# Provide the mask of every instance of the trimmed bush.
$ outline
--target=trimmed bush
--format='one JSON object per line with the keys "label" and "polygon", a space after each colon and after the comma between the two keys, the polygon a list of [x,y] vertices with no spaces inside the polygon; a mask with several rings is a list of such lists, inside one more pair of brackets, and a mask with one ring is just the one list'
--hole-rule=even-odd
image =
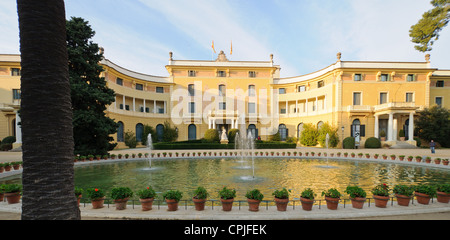
{"label": "trimmed bush", "polygon": [[302,145],[309,146],[316,146],[318,142],[317,143],[318,132],[316,128],[315,128],[313,124],[307,123],[308,124],[304,124],[302,134],[301,132],[300,142]]}
{"label": "trimmed bush", "polygon": [[328,132],[329,136],[329,144],[328,142],[329,147],[336,147],[339,142],[339,139],[337,133],[338,129],[332,126],[327,122],[322,125],[322,126],[318,131],[318,135],[317,139],[319,143],[320,143],[322,147],[326,147],[326,135]]}
{"label": "trimmed bush", "polygon": [[343,142],[343,146],[344,144],[343,148],[346,149],[354,149],[355,147],[355,138],[353,137],[348,137],[344,139]]}
{"label": "trimmed bush", "polygon": [[218,131],[215,129],[208,129],[205,133],[204,138],[206,141],[211,142],[219,142],[219,140],[220,140]]}
{"label": "trimmed bush", "polygon": [[228,132],[228,137],[229,143],[234,143],[235,141],[236,132],[237,133],[240,131],[237,129],[230,129]]}
{"label": "trimmed bush", "polygon": [[372,137],[368,138],[365,142],[365,143],[364,147],[367,148],[381,148],[381,142],[378,138]]}

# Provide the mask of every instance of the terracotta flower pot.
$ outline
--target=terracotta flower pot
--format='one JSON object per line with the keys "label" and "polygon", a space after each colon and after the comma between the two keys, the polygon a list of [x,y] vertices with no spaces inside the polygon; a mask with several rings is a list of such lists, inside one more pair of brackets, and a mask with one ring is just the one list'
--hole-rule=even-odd
{"label": "terracotta flower pot", "polygon": [[205,206],[206,200],[207,199],[200,199],[192,198],[193,202],[194,202],[195,208],[198,211],[203,211]]}
{"label": "terracotta flower pot", "polygon": [[410,201],[411,197],[399,194],[394,195],[396,196],[398,205],[403,206],[409,206]]}
{"label": "terracotta flower pot", "polygon": [[375,206],[381,208],[386,208],[388,200],[389,200],[389,196],[383,196],[373,195],[373,197],[375,201]]}
{"label": "terracotta flower pot", "polygon": [[278,212],[279,211],[286,211],[288,202],[289,202],[289,199],[288,198],[284,199],[275,198],[274,200],[276,204]]}
{"label": "terracotta flower pot", "polygon": [[78,195],[80,196],[77,196],[77,205],[79,208],[80,204],[80,201],[82,197],[82,195]]}
{"label": "terracotta flower pot", "polygon": [[232,209],[232,205],[234,201],[234,198],[230,199],[221,199],[222,206],[222,210],[225,211],[231,211]]}
{"label": "terracotta flower pot", "polygon": [[418,203],[421,204],[428,205],[431,198],[429,195],[417,192],[415,192],[415,195]]}
{"label": "terracotta flower pot", "polygon": [[300,200],[302,205],[302,209],[306,211],[311,211],[312,209],[312,207],[314,203],[314,199],[311,199],[300,197]]}
{"label": "terracotta flower pot", "polygon": [[328,209],[331,210],[337,210],[338,206],[338,205],[340,198],[337,198],[325,197],[326,202],[327,206]]}
{"label": "terracotta flower pot", "polygon": [[13,193],[4,193],[4,197],[5,196],[8,203],[9,204],[15,204],[20,202],[20,198],[21,196],[19,192],[15,192]]}
{"label": "terracotta flower pot", "polygon": [[129,198],[126,198],[122,199],[115,199],[114,201],[116,209],[117,210],[122,210],[126,209],[127,203],[127,202]]}
{"label": "terracotta flower pot", "polygon": [[178,210],[178,201],[177,201],[174,199],[165,199],[166,202],[168,206],[168,209],[166,210],[170,211],[174,211]]}
{"label": "terracotta flower pot", "polygon": [[141,204],[142,210],[143,211],[147,211],[152,210],[152,206],[154,199],[155,198],[148,198],[144,199],[139,199]]}
{"label": "terracotta flower pot", "polygon": [[103,208],[104,200],[106,198],[102,197],[104,198],[96,199],[92,199],[91,202],[93,209],[98,209]]}
{"label": "terracotta flower pot", "polygon": [[437,195],[437,201],[441,203],[449,203],[450,199],[450,194],[443,192],[439,192],[438,190]]}
{"label": "terracotta flower pot", "polygon": [[260,200],[252,199],[247,199],[249,207],[249,211],[259,211],[259,206],[261,201]]}
{"label": "terracotta flower pot", "polygon": [[366,198],[360,197],[354,197],[356,198],[351,198],[352,206],[354,208],[358,209],[362,209],[366,200]]}

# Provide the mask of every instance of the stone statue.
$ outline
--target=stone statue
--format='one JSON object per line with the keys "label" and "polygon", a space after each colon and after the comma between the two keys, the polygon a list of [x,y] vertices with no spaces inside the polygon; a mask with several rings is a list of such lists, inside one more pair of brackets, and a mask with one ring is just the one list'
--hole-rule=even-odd
{"label": "stone statue", "polygon": [[228,142],[229,142],[226,134],[226,130],[225,127],[222,127],[222,131],[220,143],[223,144],[228,144]]}

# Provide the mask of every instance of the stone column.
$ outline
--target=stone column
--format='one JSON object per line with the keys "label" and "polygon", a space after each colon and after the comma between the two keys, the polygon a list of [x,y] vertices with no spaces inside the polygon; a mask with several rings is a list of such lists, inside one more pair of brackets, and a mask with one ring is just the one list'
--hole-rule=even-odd
{"label": "stone column", "polygon": [[414,138],[414,114],[412,111],[409,115],[409,122],[408,131],[409,137],[408,141],[412,141],[414,140],[413,136]]}
{"label": "stone column", "polygon": [[393,113],[389,113],[388,127],[387,140],[388,141],[393,141]]}
{"label": "stone column", "polygon": [[375,138],[379,138],[379,124],[378,115],[373,116],[375,117],[374,126],[374,136]]}
{"label": "stone column", "polygon": [[16,112],[15,128],[16,136],[16,142],[13,144],[22,144],[22,138],[21,125],[18,124],[21,122],[21,119],[18,112]]}

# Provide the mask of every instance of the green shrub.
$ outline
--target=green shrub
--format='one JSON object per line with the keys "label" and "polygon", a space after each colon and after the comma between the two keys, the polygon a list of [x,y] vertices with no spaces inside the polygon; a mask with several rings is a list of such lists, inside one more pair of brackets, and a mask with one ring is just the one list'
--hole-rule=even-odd
{"label": "green shrub", "polygon": [[229,143],[234,143],[235,141],[236,133],[239,133],[240,134],[238,129],[230,129],[228,132],[228,137]]}
{"label": "green shrub", "polygon": [[140,190],[137,192],[137,196],[138,195],[140,199],[144,199],[153,198],[156,196],[156,193],[151,186],[150,186],[145,189]]}
{"label": "green shrub", "polygon": [[405,133],[403,129],[399,130],[399,137],[405,137]]}
{"label": "green shrub", "polygon": [[234,189],[229,189],[225,187],[223,189],[219,191],[219,197],[225,200],[228,199],[232,199],[236,197],[236,190]]}
{"label": "green shrub", "polygon": [[364,147],[367,148],[381,148],[381,142],[378,138],[372,137],[368,138],[365,142],[365,143]]}
{"label": "green shrub", "polygon": [[194,194],[194,198],[197,199],[206,199],[209,194],[208,194],[207,190],[203,187],[199,186],[195,191]]}
{"label": "green shrub", "polygon": [[111,198],[115,200],[128,198],[133,196],[133,194],[132,190],[128,187],[116,187],[111,189]]}
{"label": "green shrub", "polygon": [[308,199],[313,200],[317,194],[315,194],[313,190],[310,188],[305,189],[303,192],[302,190],[301,197],[304,198]]}
{"label": "green shrub", "polygon": [[264,197],[264,196],[258,189],[254,189],[252,190],[247,192],[245,196],[249,199],[252,199],[261,201]]}
{"label": "green shrub", "polygon": [[269,136],[269,141],[281,141],[281,137],[279,131],[278,131],[274,134]]}
{"label": "green shrub", "polygon": [[402,195],[409,196],[409,197],[413,195],[414,189],[413,187],[405,185],[404,185],[399,184],[394,186],[393,191],[394,194],[398,194]]}
{"label": "green shrub", "polygon": [[436,187],[432,186],[433,185],[424,184],[420,184],[414,187],[414,189],[415,191],[420,193],[429,195],[433,197],[436,196]]}
{"label": "green shrub", "polygon": [[164,123],[163,130],[163,142],[173,142],[177,140],[178,136],[178,130],[177,132],[176,128],[172,127],[169,121],[165,121]]}
{"label": "green shrub", "polygon": [[302,145],[309,146],[316,146],[318,142],[317,140],[318,136],[318,132],[316,128],[315,128],[313,124],[307,123],[308,124],[304,124],[302,134],[301,132],[300,142]]}
{"label": "green shrub", "polygon": [[332,198],[340,198],[342,195],[338,190],[334,188],[331,188],[329,189],[325,191],[325,189],[322,193],[322,196],[324,196]]}
{"label": "green shrub", "polygon": [[414,139],[416,142],[416,146],[419,147],[421,146],[421,139],[417,137],[414,137]]}
{"label": "green shrub", "polygon": [[290,194],[291,190],[286,190],[288,189],[284,188],[281,190],[276,190],[271,194],[274,196],[279,199],[285,199],[289,198],[289,192]]}
{"label": "green shrub", "polygon": [[350,195],[351,198],[354,198],[359,197],[364,198],[366,197],[366,193],[361,187],[355,186],[347,186],[345,192]]}
{"label": "green shrub", "polygon": [[178,190],[169,190],[163,193],[163,197],[166,199],[171,199],[177,201],[175,202],[179,202],[181,200],[182,196],[182,192]]}
{"label": "green shrub", "polygon": [[94,200],[99,199],[104,197],[105,195],[104,191],[102,189],[94,188],[90,188],[86,190],[87,194],[89,199]]}
{"label": "green shrub", "polygon": [[1,142],[3,144],[11,144],[15,142],[16,142],[16,138],[13,136],[8,136],[4,138]]}
{"label": "green shrub", "polygon": [[322,147],[326,147],[326,135],[328,132],[329,136],[329,141],[328,146],[331,147],[336,147],[339,142],[338,134],[337,133],[338,129],[336,126],[336,128],[332,126],[327,122],[323,124],[318,131],[318,135],[317,140],[321,145]]}
{"label": "green shrub", "polygon": [[124,141],[126,146],[128,146],[130,148],[136,148],[137,143],[136,138],[133,132],[129,131],[128,130],[125,134]]}
{"label": "green shrub", "polygon": [[343,148],[346,149],[354,149],[355,147],[355,138],[353,137],[348,137],[344,139],[343,142]]}
{"label": "green shrub", "polygon": [[204,138],[206,141],[211,142],[219,142],[219,140],[220,140],[218,131],[215,129],[208,129],[205,133]]}

